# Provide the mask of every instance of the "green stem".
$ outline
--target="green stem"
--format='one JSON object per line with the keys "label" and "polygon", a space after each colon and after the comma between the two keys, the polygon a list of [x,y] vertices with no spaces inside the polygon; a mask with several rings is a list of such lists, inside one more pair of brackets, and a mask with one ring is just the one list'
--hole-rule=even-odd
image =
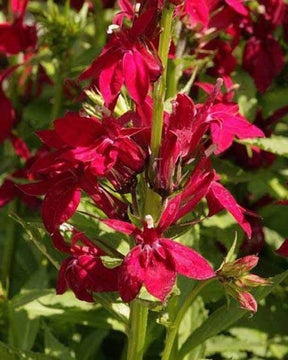
{"label": "green stem", "polygon": [[[15,236],[16,224],[14,220],[8,217],[7,222],[7,229],[4,249],[3,251],[2,266],[1,279],[5,289],[7,299],[9,296],[9,292],[10,274],[13,260],[15,243]],[[9,204],[8,209],[8,214],[15,211],[16,209],[17,204],[16,203],[16,199]]]}
{"label": "green stem", "polygon": [[161,22],[161,26],[162,32],[160,36],[159,47],[159,51],[158,53],[163,67],[163,71],[161,76],[154,86],[153,97],[153,112],[152,123],[151,146],[151,156],[152,160],[150,164],[150,170],[152,170],[153,163],[158,155],[162,137],[163,117],[164,109],[164,105],[166,90],[166,83],[167,71],[168,57],[171,38],[171,32],[173,16],[174,6],[168,2],[164,6]]}
{"label": "green stem", "polygon": [[[166,2],[162,13],[161,24],[162,33],[160,35],[158,55],[162,63],[163,68],[162,75],[154,85],[153,94],[153,114],[152,119],[151,142],[151,156],[149,164],[148,175],[150,179],[151,183],[153,183],[154,163],[158,156],[162,138],[163,119],[165,95],[166,95],[166,83],[168,59],[169,50],[171,38],[171,32],[174,7],[170,2]],[[161,201],[159,201],[159,196],[147,187],[146,195],[145,198],[144,215],[149,214],[156,220],[161,210]]]}
{"label": "green stem", "polygon": [[130,324],[128,341],[127,360],[143,360],[145,342],[146,336],[147,321],[148,315],[148,307],[141,306],[143,305],[135,300],[131,303]]}
{"label": "green stem", "polygon": [[193,289],[186,299],[178,312],[174,322],[169,329],[168,332],[165,343],[165,347],[162,356],[162,360],[169,360],[176,336],[178,332],[181,322],[186,312],[189,307],[197,297],[202,289],[213,279],[209,279],[209,280],[199,282]]}

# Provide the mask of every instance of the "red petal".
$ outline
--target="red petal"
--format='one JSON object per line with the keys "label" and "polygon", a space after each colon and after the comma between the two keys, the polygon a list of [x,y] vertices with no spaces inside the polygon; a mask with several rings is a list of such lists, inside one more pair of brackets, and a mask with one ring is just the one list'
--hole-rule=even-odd
{"label": "red petal", "polygon": [[130,223],[115,219],[101,219],[101,223],[102,222],[111,228],[117,231],[121,232],[125,234],[131,235],[136,233],[136,232],[140,231],[137,227]]}
{"label": "red petal", "polygon": [[214,181],[211,186],[207,198],[209,210],[209,216],[211,216],[224,208],[232,215],[247,234],[250,239],[252,231],[250,225],[243,214],[243,210],[238,204],[234,198],[228,190],[223,186],[221,184]]}
{"label": "red petal", "polygon": [[168,239],[163,238],[158,241],[165,249],[167,249],[173,260],[176,272],[180,273],[180,274],[194,279],[201,280],[207,279],[215,276],[214,271],[207,261],[199,254],[195,251],[181,244]]}
{"label": "red petal", "polygon": [[45,226],[49,233],[53,233],[61,224],[69,219],[75,212],[80,202],[81,192],[79,188],[77,183],[75,183],[75,179],[70,178],[66,178],[59,181],[50,188],[47,193],[44,199],[42,206],[42,218]]}
{"label": "red petal", "polygon": [[140,264],[139,257],[141,251],[141,247],[137,246],[126,256],[121,266],[119,276],[119,292],[121,297],[124,302],[129,302],[133,300],[138,294],[141,288],[142,284],[144,280],[144,273],[143,269]]}
{"label": "red petal", "polygon": [[53,184],[52,185],[51,181],[42,181],[34,183],[21,184],[17,185],[18,188],[25,193],[32,196],[39,196],[45,194]]}
{"label": "red petal", "polygon": [[64,294],[68,287],[66,281],[65,274],[70,261],[71,261],[71,258],[68,258],[64,260],[62,264],[58,274],[58,278],[56,288],[56,293],[59,294]]}
{"label": "red petal", "polygon": [[132,52],[134,53],[128,52],[124,55],[123,62],[123,71],[125,78],[125,84],[129,93],[134,101],[139,104],[143,103],[145,99],[148,92],[149,84],[149,76],[147,68],[142,58],[140,53],[137,51]]}
{"label": "red petal", "polygon": [[55,129],[58,136],[65,142],[69,145],[74,147],[83,146],[87,146],[91,144],[100,135],[102,128],[98,121],[94,118],[82,117],[77,113],[68,112],[63,118],[56,119],[54,122]]}
{"label": "red petal", "polygon": [[169,261],[161,259],[158,259],[152,252],[150,259],[150,261],[146,269],[144,269],[145,273],[144,283],[146,288],[149,293],[159,299],[163,302],[167,296],[171,291],[175,283],[176,273]]}

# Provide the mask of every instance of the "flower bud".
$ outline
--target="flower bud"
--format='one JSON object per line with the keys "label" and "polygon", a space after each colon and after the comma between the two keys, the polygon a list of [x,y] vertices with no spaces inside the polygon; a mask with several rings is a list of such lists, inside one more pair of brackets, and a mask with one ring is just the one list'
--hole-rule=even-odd
{"label": "flower bud", "polygon": [[242,277],[237,281],[237,285],[239,284],[240,287],[251,287],[266,286],[271,284],[271,282],[269,279],[265,279],[258,276],[254,274],[249,274]]}
{"label": "flower bud", "polygon": [[257,265],[259,257],[255,256],[246,256],[244,257],[239,259],[233,262],[225,263],[224,264],[221,269],[220,272],[226,276],[231,277],[240,277],[251,270],[253,268]]}

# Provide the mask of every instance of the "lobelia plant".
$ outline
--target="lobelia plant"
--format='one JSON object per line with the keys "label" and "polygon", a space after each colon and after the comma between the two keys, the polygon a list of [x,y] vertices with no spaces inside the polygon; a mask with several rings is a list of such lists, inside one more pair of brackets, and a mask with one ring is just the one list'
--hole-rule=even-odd
{"label": "lobelia plant", "polygon": [[[258,89],[263,92],[268,88],[272,80],[282,69],[284,62],[282,50],[272,34],[261,34],[260,25],[265,23],[265,31],[276,28],[282,22],[273,15],[273,6],[264,17],[260,10],[254,23],[248,16],[250,7],[240,1],[210,2],[161,0],[136,2],[120,1],[121,12],[116,14],[107,32],[108,40],[98,57],[82,73],[76,82],[92,79],[78,98],[84,104],[80,111],[68,111],[59,118],[61,100],[56,95],[65,89],[58,75],[53,124],[48,128],[36,132],[43,146],[32,156],[19,139],[14,137],[12,129],[16,116],[12,105],[0,88],[0,105],[5,111],[5,120],[2,124],[1,141],[8,137],[26,162],[23,168],[6,179],[0,190],[0,204],[4,205],[17,196],[28,205],[38,207],[42,195],[41,210],[42,220],[55,248],[62,254],[64,259],[59,269],[56,291],[60,295],[71,289],[79,300],[93,303],[101,300],[102,293],[114,292],[118,302],[129,303],[129,321],[126,328],[127,346],[122,353],[129,360],[140,360],[144,358],[149,332],[156,322],[166,326],[166,337],[161,354],[161,360],[183,359],[189,351],[190,336],[182,347],[178,346],[179,329],[186,312],[202,292],[214,283],[220,283],[226,295],[237,300],[234,313],[257,312],[257,299],[263,297],[254,293],[254,288],[264,286],[271,289],[273,282],[249,272],[257,265],[258,258],[255,254],[236,259],[235,242],[220,268],[214,268],[199,252],[182,243],[181,235],[188,234],[204,220],[212,217],[224,210],[230,213],[246,234],[248,245],[258,219],[256,214],[239,204],[231,193],[223,184],[214,164],[220,156],[249,157],[251,163],[258,157],[265,160],[269,153],[253,147],[251,156],[241,154],[245,149],[244,140],[270,136],[272,132],[257,120],[253,125],[240,113],[238,104],[232,100],[237,89],[230,76],[236,65],[232,53],[229,62],[222,61],[239,39],[242,32],[249,36],[243,55],[243,65],[254,79]],[[36,46],[36,29],[32,26],[26,26],[23,22],[27,2],[14,1],[12,9],[15,20],[0,27],[0,39],[7,31],[12,40],[0,45],[0,50],[12,55]],[[101,237],[90,237],[83,227],[77,223],[77,215],[82,215],[95,230],[104,229]],[[217,38],[217,34],[227,26],[234,37],[234,45]],[[207,71],[217,77],[214,84],[194,79]],[[189,291],[180,298],[177,274],[182,275]],[[195,91],[203,90],[207,95],[205,100],[196,104],[190,95]],[[208,337],[195,334],[194,343],[200,346]],[[64,59],[58,56],[57,74],[61,75]],[[187,66],[180,61],[183,53],[192,59]],[[18,43],[17,31],[22,31],[26,44]],[[277,252],[287,256],[287,240]],[[276,65],[267,73],[262,69],[272,62]],[[78,10],[83,2],[74,1],[70,4]],[[188,32],[198,35],[201,40],[189,39]],[[42,74],[41,81],[51,85],[51,80]],[[124,241],[125,247],[118,248],[116,238]],[[206,63],[213,59],[214,67],[207,70]],[[217,334],[217,326],[211,322],[211,332]],[[178,58],[171,70],[168,60]],[[0,74],[1,87],[3,81],[10,73]],[[180,77],[184,87],[179,91]],[[269,47],[269,55],[261,57]],[[280,117],[288,111],[284,107]],[[111,242],[111,229],[115,235]],[[191,43],[196,45],[191,52]]]}

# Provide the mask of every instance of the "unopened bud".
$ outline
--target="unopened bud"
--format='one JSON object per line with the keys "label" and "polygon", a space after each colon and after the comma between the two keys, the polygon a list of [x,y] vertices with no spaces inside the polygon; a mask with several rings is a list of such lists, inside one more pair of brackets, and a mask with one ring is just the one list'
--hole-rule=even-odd
{"label": "unopened bud", "polygon": [[257,312],[257,303],[254,297],[248,292],[238,292],[238,299],[237,299],[240,303],[243,309],[245,309],[254,313]]}
{"label": "unopened bud", "polygon": [[239,286],[246,287],[250,287],[266,286],[271,285],[272,282],[268,279],[266,279],[262,278],[257,275],[251,274],[249,274],[244,276],[239,279]]}
{"label": "unopened bud", "polygon": [[255,256],[251,255],[252,256],[247,256],[239,259],[233,262],[225,263],[220,271],[224,275],[229,277],[233,277],[237,278],[242,276],[243,275],[248,272],[257,265],[259,257]]}

